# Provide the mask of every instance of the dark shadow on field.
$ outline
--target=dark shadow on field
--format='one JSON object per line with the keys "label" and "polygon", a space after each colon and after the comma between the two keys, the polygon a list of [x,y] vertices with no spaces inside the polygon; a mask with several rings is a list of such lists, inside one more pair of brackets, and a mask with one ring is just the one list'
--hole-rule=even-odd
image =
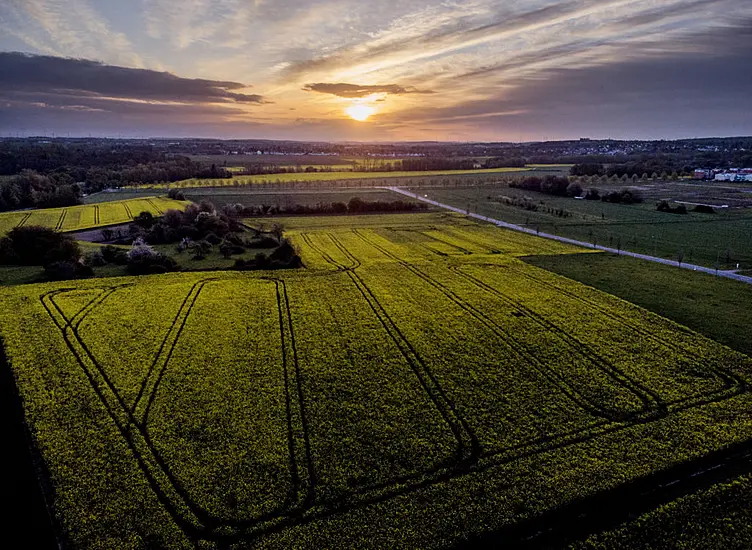
{"label": "dark shadow on field", "polygon": [[677,499],[710,488],[715,484],[727,482],[739,476],[752,472],[752,440],[748,440],[672,467],[572,502],[567,505],[532,518],[521,521],[498,530],[476,535],[456,544],[453,548],[556,549],[564,548],[571,543],[584,540],[589,536],[616,528]]}
{"label": "dark shadow on field", "polygon": [[53,549],[58,547],[51,519],[45,503],[38,475],[47,478],[45,470],[38,453],[34,448],[25,424],[22,405],[11,369],[6,357],[2,341],[0,341],[0,438],[3,442],[3,458],[4,474],[2,478],[2,500],[0,504],[3,510],[3,539],[7,541],[17,541],[21,547],[39,549]]}

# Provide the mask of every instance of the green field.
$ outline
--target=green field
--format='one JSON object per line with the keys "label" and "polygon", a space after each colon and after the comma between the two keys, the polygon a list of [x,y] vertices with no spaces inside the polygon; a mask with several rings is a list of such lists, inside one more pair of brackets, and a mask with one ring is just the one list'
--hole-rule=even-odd
{"label": "green field", "polygon": [[293,191],[285,192],[267,192],[261,193],[250,190],[246,191],[222,188],[216,189],[206,189],[187,190],[186,198],[196,203],[207,200],[219,208],[227,204],[242,204],[247,207],[267,205],[271,206],[288,207],[296,205],[314,206],[323,203],[343,202],[347,203],[353,198],[357,197],[367,201],[410,201],[405,196],[386,190],[372,189],[308,192]]}
{"label": "green field", "polygon": [[32,285],[1,289],[0,333],[25,406],[25,414],[54,489],[55,511],[65,542],[75,547],[199,547],[332,548],[444,547],[490,531],[497,531],[604,490],[617,493],[623,483],[752,437],[751,359],[667,319],[588,286],[525,263],[521,257],[580,254],[582,249],[475,223],[455,214],[430,214],[284,219],[288,235],[300,248],[306,269],[270,272],[181,274]]}
{"label": "green field", "polygon": [[[648,200],[643,204],[626,205],[551,196],[520,189],[498,187],[494,188],[432,188],[419,191],[431,199],[476,213],[582,241],[665,258],[712,267],[718,262],[721,269],[746,268],[752,267],[752,211],[745,209],[725,209],[713,214],[690,213],[685,216],[656,211],[654,201]],[[537,212],[504,203],[503,196],[511,199],[527,197],[538,207]],[[557,214],[562,210],[568,213],[565,218]]]}
{"label": "green field", "polygon": [[88,205],[75,206],[63,208],[43,209],[0,213],[0,236],[19,226],[43,226],[64,232],[77,231],[97,227],[127,223],[142,212],[147,211],[155,215],[160,215],[168,209],[184,209],[188,203],[184,201],[178,201],[162,197],[149,197]]}

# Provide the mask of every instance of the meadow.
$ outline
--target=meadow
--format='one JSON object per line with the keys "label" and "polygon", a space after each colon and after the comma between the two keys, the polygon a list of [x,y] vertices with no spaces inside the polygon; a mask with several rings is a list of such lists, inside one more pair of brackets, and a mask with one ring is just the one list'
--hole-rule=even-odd
{"label": "meadow", "polygon": [[149,212],[157,216],[170,209],[184,209],[188,203],[184,201],[178,201],[162,197],[148,197],[97,204],[84,205],[61,208],[41,209],[0,213],[0,236],[19,226],[45,226],[63,232],[78,231],[98,227],[128,223],[136,216],[142,212]]}
{"label": "meadow", "polygon": [[48,471],[55,513],[63,541],[74,546],[200,548],[446,547],[491,532],[509,533],[507,543],[524,541],[530,534],[513,531],[516,525],[598,494],[619,502],[623,485],[682,463],[752,437],[749,387],[752,359],[665,318],[596,289],[523,262],[523,257],[580,255],[583,249],[475,223],[455,214],[419,214],[293,218],[278,220],[301,251],[305,269],[246,273],[211,272],[42,284],[1,289],[0,332],[24,405],[34,444]]}
{"label": "meadow", "polygon": [[186,191],[186,198],[196,203],[207,200],[219,208],[227,204],[241,204],[247,207],[256,207],[265,205],[283,207],[289,207],[295,205],[315,206],[322,203],[342,202],[346,204],[353,198],[359,198],[368,201],[381,201],[410,200],[401,195],[387,190],[376,189],[340,190],[319,191],[255,192],[251,190],[241,190],[222,188],[206,188]]}
{"label": "meadow", "polygon": [[[666,190],[647,193],[645,203],[629,205],[558,197],[500,185],[496,187],[423,188],[418,191],[434,200],[476,213],[550,233],[583,241],[665,258],[712,267],[717,264],[720,269],[752,268],[752,212],[748,209],[718,209],[714,215],[692,212],[682,215],[656,211],[656,199],[661,196],[671,197]],[[531,210],[504,199],[520,200],[526,199],[537,209]],[[679,190],[672,191],[678,200],[686,194],[685,185],[681,185]],[[602,191],[612,190],[601,186]]]}

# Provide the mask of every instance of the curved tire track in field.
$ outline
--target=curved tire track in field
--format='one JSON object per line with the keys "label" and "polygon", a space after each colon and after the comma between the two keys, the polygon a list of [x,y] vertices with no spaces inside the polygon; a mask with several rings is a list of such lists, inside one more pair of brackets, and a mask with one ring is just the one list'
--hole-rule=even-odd
{"label": "curved tire track in field", "polygon": [[[549,287],[598,311],[603,315],[615,321],[629,329],[661,346],[671,349],[681,355],[692,357],[699,363],[701,361],[696,354],[680,345],[659,337],[647,330],[633,323],[629,319],[609,310],[598,303],[581,296],[569,290],[544,280],[511,265],[508,268],[540,285]],[[723,381],[724,389],[699,395],[698,397],[692,396],[668,403],[676,408],[681,409],[725,400],[748,391],[748,382],[735,374],[712,365],[708,367],[710,371]]]}
{"label": "curved tire track in field", "polygon": [[348,267],[336,261],[322,249],[311,242],[308,244],[328,262],[341,271],[346,271],[351,281],[376,317],[417,379],[421,387],[431,401],[450,429],[457,442],[457,459],[459,463],[475,460],[479,453],[480,447],[476,437],[465,420],[461,418],[452,402],[448,400],[446,394],[414,348],[405,337],[370,289],[358,274],[354,272],[355,268],[361,265],[359,260],[351,254],[331,233],[330,238],[337,248],[349,259],[352,267]]}
{"label": "curved tire track in field", "polygon": [[[290,453],[291,469],[293,476],[293,484],[290,505],[298,508],[309,507],[313,504],[315,495],[316,475],[313,464],[308,424],[302,385],[302,376],[298,358],[298,354],[288,296],[286,283],[281,279],[273,278],[268,280],[274,282],[277,301],[281,348],[285,381],[286,405],[288,428],[288,448]],[[302,439],[304,450],[303,462],[306,476],[302,476],[295,444],[296,439]],[[289,364],[287,345],[288,340],[292,351],[292,358],[294,381],[290,382],[291,374]],[[289,333],[289,339],[285,337],[285,324]],[[293,407],[294,395],[297,407]],[[295,386],[292,392],[290,386]]]}
{"label": "curved tire track in field", "polygon": [[510,306],[523,313],[544,329],[556,335],[560,342],[585,358],[619,384],[626,388],[650,406],[652,413],[658,416],[664,416],[667,412],[666,405],[656,392],[633,379],[610,362],[596,353],[587,345],[557,325],[549,321],[517,300],[471,275],[463,272],[460,266],[450,266],[449,269],[478,288],[498,298]]}
{"label": "curved tire track in field", "polygon": [[[160,475],[139,446],[128,423],[124,424],[116,411],[111,408],[112,402],[104,394],[101,386],[83,363],[83,370],[94,390],[132,451],[149,484],[178,525],[190,538],[215,541],[228,544],[236,542],[254,540],[263,535],[281,531],[290,526],[326,518],[368,505],[385,501],[420,489],[438,485],[474,472],[479,472],[527,457],[588,441],[605,434],[622,430],[632,424],[600,424],[585,431],[581,430],[555,436],[547,440],[519,444],[498,452],[483,454],[478,462],[465,464],[428,475],[398,482],[397,486],[383,485],[354,493],[341,499],[304,509],[295,509],[282,514],[269,514],[253,520],[234,522],[198,522],[185,518],[185,510],[163,488],[166,481],[157,479]],[[63,317],[62,324],[58,323],[54,312],[49,310],[43,295],[42,303],[56,324],[61,329],[69,347],[82,364],[74,346],[68,339],[66,323],[71,324]],[[77,324],[104,299],[98,296],[93,299],[94,305],[88,305],[75,316]],[[278,303],[281,315],[287,318],[292,330],[292,324],[286,293],[281,292],[285,299],[283,304]],[[614,503],[620,501],[623,493],[617,488],[607,492]],[[223,524],[243,531],[217,531]],[[74,289],[61,289],[57,293]],[[293,359],[297,355],[293,346]],[[336,246],[342,246],[337,240]],[[174,486],[170,492],[176,492]]]}
{"label": "curved tire track in field", "polygon": [[[354,231],[362,240],[399,264],[439,291],[460,308],[485,326],[518,355],[523,358],[556,387],[560,389],[570,400],[593,416],[603,418],[611,422],[620,422],[624,420],[623,415],[615,415],[611,410],[605,409],[589,401],[587,397],[581,394],[578,388],[571,384],[561,375],[540,361],[507,331],[502,328],[494,321],[446,287],[413,265],[400,259],[383,247],[363,236],[356,228]],[[624,387],[642,401],[644,406],[641,412],[643,416],[655,414],[655,410],[649,398],[643,394],[636,393],[628,387]]]}
{"label": "curved tire track in field", "polygon": [[[139,419],[134,411],[127,405],[102,365],[98,363],[78,333],[78,328],[89,313],[117,290],[129,285],[105,288],[72,318],[68,319],[54,301],[55,295],[76,289],[71,288],[61,289],[43,295],[40,301],[63,334],[66,344],[77,360],[92,387],[131,450],[152,489],[180,527],[191,537],[215,540],[226,538],[226,534],[217,534],[216,530],[229,527],[237,529],[254,528],[265,523],[279,521],[300,516],[303,512],[302,507],[311,505],[312,483],[308,482],[302,503],[291,504],[292,496],[281,506],[251,519],[237,520],[222,518],[211,514],[193,500],[185,488],[175,476],[149,435],[147,417]],[[182,331],[190,312],[198,296],[197,288],[216,279],[204,279],[193,285],[167,335],[178,327]],[[85,355],[93,365],[104,382],[105,391],[88,368],[75,346],[74,341],[80,345]],[[167,336],[158,354],[171,354],[179,338],[174,338],[165,353]],[[196,522],[185,518],[185,512],[180,512],[181,504],[192,513]],[[285,305],[279,304],[281,314],[288,310],[282,281],[282,299]],[[142,400],[148,393],[153,401],[157,387],[148,392],[142,392]],[[136,436],[140,436],[146,448],[140,451]],[[154,469],[166,479],[159,483],[154,474]],[[174,495],[168,495],[163,486],[167,482]],[[308,479],[312,481],[310,461],[307,461]],[[115,404],[105,395],[106,389],[114,396]],[[297,363],[297,350],[293,343],[293,359]],[[245,538],[242,534],[234,534],[230,538],[236,537]],[[126,419],[119,417],[118,407]],[[158,376],[152,364],[152,375]],[[55,310],[62,320],[58,320]],[[162,367],[162,375],[167,362]],[[149,456],[154,464],[149,464]]]}

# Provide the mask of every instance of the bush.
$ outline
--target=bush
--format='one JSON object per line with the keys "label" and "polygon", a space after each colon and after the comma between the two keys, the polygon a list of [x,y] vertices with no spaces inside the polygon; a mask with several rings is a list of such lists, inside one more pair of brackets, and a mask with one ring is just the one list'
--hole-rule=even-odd
{"label": "bush", "polygon": [[262,237],[256,238],[245,242],[245,246],[248,248],[262,248],[267,249],[276,248],[279,244],[275,239],[268,236],[264,236]]}
{"label": "bush", "polygon": [[585,195],[585,200],[600,200],[600,191],[596,188],[591,188],[589,189],[588,189]]}
{"label": "bush", "polygon": [[87,253],[84,259],[84,265],[91,267],[100,267],[106,265],[107,263],[101,251],[94,251]]}
{"label": "bush", "polygon": [[177,262],[173,259],[161,253],[156,252],[152,247],[139,240],[135,242],[133,247],[128,253],[128,272],[134,275],[156,274],[179,270]]}
{"label": "bush", "polygon": [[75,261],[57,261],[46,265],[44,269],[46,279],[54,281],[76,279],[91,277],[94,273],[91,267]]}
{"label": "bush", "polygon": [[198,260],[205,259],[207,255],[211,252],[212,246],[209,242],[205,240],[200,240],[202,241],[193,242],[190,247],[194,254],[193,259]]}
{"label": "bush", "polygon": [[126,265],[128,262],[128,255],[126,251],[121,248],[116,247],[111,245],[108,245],[101,248],[100,251],[104,260],[108,263],[112,263],[118,265]]}
{"label": "bush", "polygon": [[143,229],[148,229],[152,227],[156,221],[152,213],[148,211],[144,211],[134,218],[134,224],[139,227]]}
{"label": "bush", "polygon": [[641,194],[637,189],[630,188],[628,189],[622,189],[618,191],[614,191],[602,196],[601,199],[604,202],[627,204],[641,203],[643,200]]}
{"label": "bush", "polygon": [[212,245],[219,245],[221,244],[223,240],[219,236],[212,232],[210,232],[205,236],[204,240],[208,242]]}
{"label": "bush", "polygon": [[662,212],[676,214],[687,214],[687,210],[685,205],[681,204],[675,207],[671,207],[667,201],[663,200],[656,205],[656,210]]}
{"label": "bush", "polygon": [[716,213],[713,207],[708,205],[696,205],[693,210],[694,211],[700,213],[710,214],[714,214]]}
{"label": "bush", "polygon": [[566,192],[567,196],[572,197],[576,197],[581,196],[583,191],[582,186],[578,183],[571,183],[566,187]]}
{"label": "bush", "polygon": [[128,265],[128,272],[133,275],[159,274],[174,271],[178,271],[179,267],[176,261],[168,256],[160,253],[156,253],[152,256],[140,256],[135,259],[129,260]]}
{"label": "bush", "polygon": [[168,191],[168,198],[181,201],[185,200],[185,196],[183,192],[181,190],[175,189],[173,188]]}
{"label": "bush", "polygon": [[7,264],[30,265],[47,265],[55,262],[66,261],[77,262],[81,256],[81,250],[77,242],[70,237],[45,227],[29,226],[23,226],[11,230],[6,237],[0,239],[0,262]]}

